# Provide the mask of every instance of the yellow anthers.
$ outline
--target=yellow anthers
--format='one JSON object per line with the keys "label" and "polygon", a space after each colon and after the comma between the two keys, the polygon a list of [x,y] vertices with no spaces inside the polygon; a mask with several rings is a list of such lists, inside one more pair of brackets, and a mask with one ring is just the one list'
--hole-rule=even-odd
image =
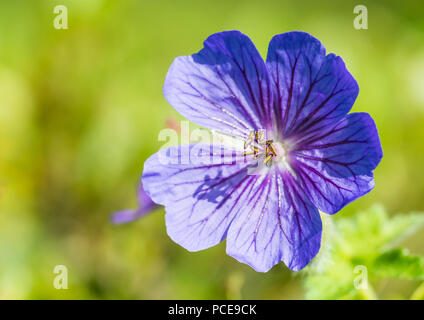
{"label": "yellow anthers", "polygon": [[265,158],[264,162],[269,168],[272,164],[272,159],[273,155],[271,154],[269,155]]}
{"label": "yellow anthers", "polygon": [[264,162],[269,168],[272,164],[273,157],[278,156],[275,148],[273,145],[273,140],[269,139],[265,139],[264,131],[252,131],[247,140],[245,141],[244,146],[245,151],[242,155],[244,156],[253,155],[255,159],[264,158]]}
{"label": "yellow anthers", "polygon": [[273,140],[267,140],[266,142],[267,148],[267,153],[272,153],[275,157],[277,154],[277,153],[273,145]]}
{"label": "yellow anthers", "polygon": [[246,151],[242,153],[243,156],[254,155],[254,152],[252,151]]}

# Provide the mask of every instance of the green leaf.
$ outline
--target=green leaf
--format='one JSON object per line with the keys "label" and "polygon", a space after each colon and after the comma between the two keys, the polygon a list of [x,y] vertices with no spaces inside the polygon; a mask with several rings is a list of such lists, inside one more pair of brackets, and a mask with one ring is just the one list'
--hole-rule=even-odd
{"label": "green leaf", "polygon": [[343,218],[336,222],[339,237],[338,244],[338,249],[351,256],[366,256],[373,255],[385,249],[391,248],[395,244],[407,237],[411,235],[424,226],[424,215],[416,213],[404,214],[395,215],[395,217],[389,218],[384,208],[380,205],[375,205],[368,210],[357,214],[348,218]]}
{"label": "green leaf", "polygon": [[334,259],[336,260],[332,260],[334,263],[328,265],[328,268],[321,272],[313,271],[308,274],[305,278],[304,284],[306,291],[305,298],[315,300],[326,299],[324,300],[337,299],[351,295],[354,291],[354,277],[353,268],[351,264],[339,258]]}
{"label": "green leaf", "polygon": [[378,256],[374,262],[370,271],[377,277],[382,278],[391,278],[414,279],[424,279],[424,257],[420,256],[410,255],[406,249],[393,249]]}
{"label": "green leaf", "polygon": [[390,218],[382,206],[376,205],[367,210],[346,218],[333,218],[327,215],[323,216],[323,233],[322,246],[318,255],[307,269],[304,282],[307,299],[347,299],[364,298],[360,290],[354,289],[354,281],[357,276],[354,271],[356,266],[361,265],[366,267],[369,272],[368,285],[372,293],[371,283],[374,279],[385,278],[423,279],[423,258],[410,255],[403,249],[392,249],[396,243],[411,235],[424,225],[424,214],[413,213],[409,214],[400,214]]}

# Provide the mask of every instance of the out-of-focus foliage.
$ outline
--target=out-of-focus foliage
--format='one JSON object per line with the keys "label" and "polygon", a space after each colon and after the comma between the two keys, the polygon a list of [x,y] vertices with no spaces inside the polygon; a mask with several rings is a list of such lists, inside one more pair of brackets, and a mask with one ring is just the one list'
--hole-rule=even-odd
{"label": "out-of-focus foliage", "polygon": [[[328,51],[341,56],[361,89],[352,112],[368,112],[375,119],[383,146],[384,158],[375,173],[376,188],[368,195],[354,202],[333,217],[335,223],[375,203],[383,203],[389,212],[424,211],[424,93],[424,2],[391,0],[361,1],[369,9],[368,30],[353,29],[354,9],[359,1],[233,0],[204,1],[200,0],[21,0],[17,1],[0,1],[0,298],[41,298],[64,299],[72,298],[203,299],[235,298],[258,299],[303,299],[302,274],[289,272],[281,263],[266,274],[259,273],[227,256],[224,244],[202,252],[190,253],[172,242],[166,234],[163,208],[130,225],[112,226],[109,222],[110,213],[136,206],[136,189],[144,161],[163,144],[156,138],[169,118],[181,119],[163,97],[162,88],[166,72],[175,57],[197,52],[210,34],[224,30],[240,30],[250,37],[265,58],[269,40],[276,34],[296,30],[306,31],[320,39]],[[373,284],[379,298],[409,298],[419,283],[409,280],[382,280]],[[57,30],[53,27],[54,7],[59,4],[68,7],[68,30]],[[58,290],[53,287],[55,265],[65,265],[68,269],[68,290]],[[403,244],[414,255],[424,254],[424,234],[420,231]],[[333,264],[341,263],[334,278],[346,279],[344,272],[354,277],[351,263],[335,258]],[[371,229],[357,237],[365,248],[379,245]],[[354,238],[349,250],[357,250]]]}
{"label": "out-of-focus foliage", "polygon": [[410,255],[407,249],[394,249],[390,251],[385,252],[377,257],[371,267],[375,276],[381,278],[394,278],[417,279],[424,280],[424,257],[420,256]]}
{"label": "out-of-focus foliage", "polygon": [[[392,218],[388,217],[382,206],[375,206],[370,209],[350,217],[337,220],[333,226],[328,220],[325,228],[326,234],[321,251],[307,272],[305,280],[306,292],[306,298],[311,299],[376,298],[375,294],[371,286],[373,280],[384,278],[424,280],[424,256],[410,255],[407,249],[393,248],[395,244],[416,232],[424,226],[424,213],[418,214],[399,215]],[[361,287],[364,282],[367,288]]]}

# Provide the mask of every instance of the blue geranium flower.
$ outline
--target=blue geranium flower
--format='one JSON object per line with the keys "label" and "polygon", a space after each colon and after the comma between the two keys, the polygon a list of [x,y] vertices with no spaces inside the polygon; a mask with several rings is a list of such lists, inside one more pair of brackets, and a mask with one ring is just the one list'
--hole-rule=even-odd
{"label": "blue geranium flower", "polygon": [[[239,138],[244,142],[242,147],[219,146],[217,153],[214,146],[193,144],[165,149],[150,157],[144,164],[143,185],[148,195],[157,203],[165,206],[167,232],[174,241],[190,251],[203,250],[219,243],[226,238],[227,253],[241,262],[246,263],[258,271],[265,272],[282,260],[292,271],[303,269],[320,250],[322,227],[319,210],[332,215],[355,199],[367,193],[374,187],[373,172],[383,155],[375,123],[367,113],[354,113],[348,114],[358,94],[358,85],[339,56],[327,54],[319,40],[304,32],[291,32],[275,36],[270,43],[265,63],[250,39],[236,30],[211,35],[204,43],[204,48],[197,54],[176,58],[169,69],[164,86],[164,94],[168,102],[182,115],[202,126]],[[266,164],[255,174],[248,174],[259,162]]]}

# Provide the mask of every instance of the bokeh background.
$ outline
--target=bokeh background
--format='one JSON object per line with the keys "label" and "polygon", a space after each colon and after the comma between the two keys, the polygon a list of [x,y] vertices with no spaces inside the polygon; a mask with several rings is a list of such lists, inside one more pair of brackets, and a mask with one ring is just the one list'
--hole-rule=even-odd
{"label": "bokeh background", "polygon": [[[348,206],[334,218],[349,216],[376,203],[382,203],[391,214],[424,210],[424,3],[417,1],[305,1],[293,0],[231,1],[63,0],[0,1],[0,299],[234,299],[300,299],[304,297],[302,274],[290,272],[281,263],[265,274],[256,272],[225,254],[225,243],[203,252],[189,253],[169,239],[165,229],[163,208],[129,225],[112,226],[109,221],[111,212],[136,206],[136,190],[144,160],[162,145],[156,137],[169,118],[181,119],[163,97],[162,86],[168,67],[176,56],[197,52],[209,34],[225,30],[237,29],[250,36],[264,57],[272,35],[295,30],[306,31],[320,39],[329,51],[340,55],[360,85],[360,93],[352,111],[369,112],[377,122],[385,156],[375,173],[376,187],[373,192]],[[406,298],[417,283],[409,281],[387,281],[375,288],[382,298]],[[358,3],[368,7],[368,30],[353,29],[354,8]],[[60,3],[68,8],[68,30],[55,30],[53,8]],[[53,286],[55,265],[65,265],[68,269],[68,290],[56,290]],[[412,252],[423,253],[424,236],[419,234],[408,241],[407,246]]]}

